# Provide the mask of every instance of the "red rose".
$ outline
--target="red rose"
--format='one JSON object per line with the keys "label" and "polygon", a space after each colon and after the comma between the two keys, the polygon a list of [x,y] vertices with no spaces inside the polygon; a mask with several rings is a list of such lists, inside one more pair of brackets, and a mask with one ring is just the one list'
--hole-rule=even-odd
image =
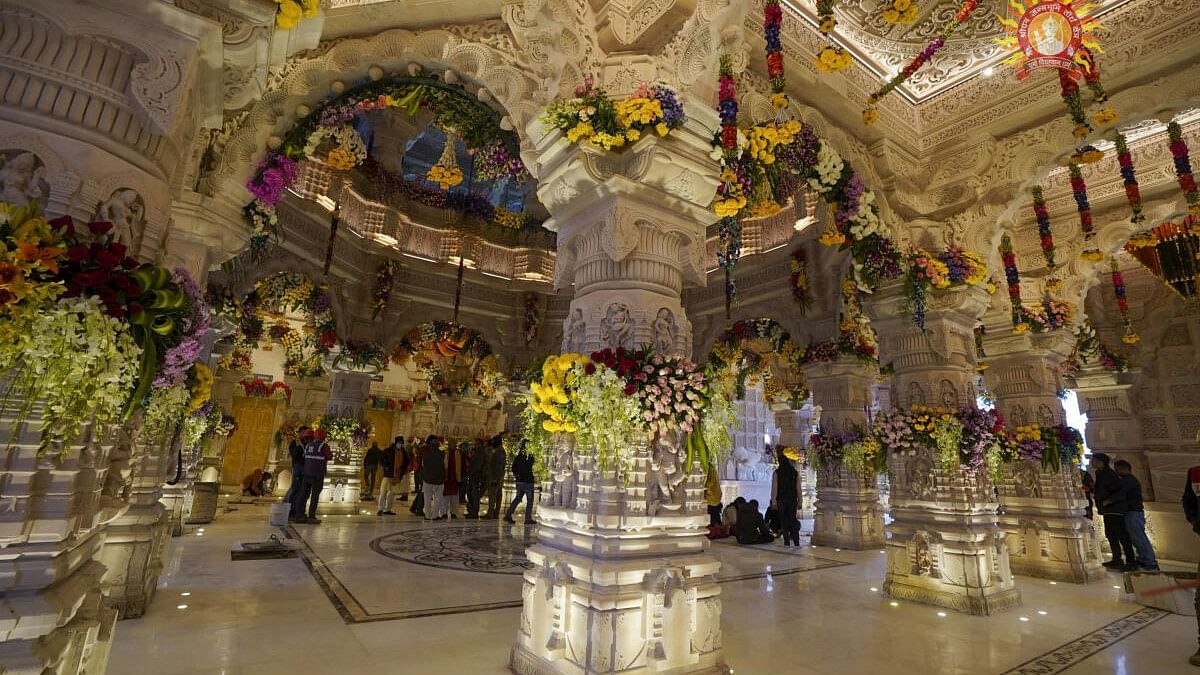
{"label": "red rose", "polygon": [[130,269],[135,269],[141,264],[134,258],[130,257],[126,257],[123,262],[123,267]]}
{"label": "red rose", "polygon": [[105,236],[113,227],[112,223],[108,222],[92,222],[87,224],[87,226],[93,235],[98,236]]}
{"label": "red rose", "polygon": [[132,301],[128,303],[127,309],[131,315],[135,315],[144,311],[143,306],[139,303],[135,301]]}
{"label": "red rose", "polygon": [[122,256],[117,254],[111,250],[104,250],[97,254],[96,259],[97,263],[102,267],[108,269],[116,268],[121,262]]}
{"label": "red rose", "polygon": [[627,384],[624,390],[624,394],[627,396],[632,396],[636,391],[636,387],[632,384]]}
{"label": "red rose", "polygon": [[127,253],[127,247],[125,244],[118,242],[114,242],[109,245],[109,250],[113,252],[120,258],[124,258]]}
{"label": "red rose", "polygon": [[589,363],[585,365],[585,373],[590,376],[596,372],[596,368],[593,363]]}
{"label": "red rose", "polygon": [[68,258],[72,263],[80,263],[87,259],[90,256],[86,247],[76,245],[69,248],[67,252]]}
{"label": "red rose", "polygon": [[125,317],[125,310],[117,303],[114,302],[106,305],[106,313],[115,318],[119,319]]}
{"label": "red rose", "polygon": [[737,147],[737,134],[738,132],[736,126],[723,127],[721,134],[721,141],[722,147],[728,149]]}

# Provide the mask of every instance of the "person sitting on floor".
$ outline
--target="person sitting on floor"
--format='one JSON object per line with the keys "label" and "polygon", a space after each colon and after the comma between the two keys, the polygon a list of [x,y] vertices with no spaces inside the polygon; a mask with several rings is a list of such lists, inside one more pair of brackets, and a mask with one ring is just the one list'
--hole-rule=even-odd
{"label": "person sitting on floor", "polygon": [[736,535],[738,543],[750,545],[757,544],[765,544],[773,542],[774,538],[767,526],[759,508],[758,500],[751,500],[740,508],[737,516]]}
{"label": "person sitting on floor", "polygon": [[241,483],[243,496],[261,497],[267,494],[270,490],[270,486],[271,474],[260,469],[255,469],[252,473],[245,477]]}

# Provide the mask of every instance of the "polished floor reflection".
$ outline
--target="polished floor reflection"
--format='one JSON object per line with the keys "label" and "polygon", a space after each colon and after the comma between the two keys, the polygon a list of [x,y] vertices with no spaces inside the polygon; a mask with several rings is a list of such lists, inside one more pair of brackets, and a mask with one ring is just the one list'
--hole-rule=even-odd
{"label": "polished floor reflection", "polygon": [[[238,511],[174,540],[157,596],[145,617],[119,623],[109,671],[115,675],[283,674],[502,673],[519,614],[523,547],[533,530],[491,521],[453,521],[431,525],[410,517],[338,516],[289,530],[304,556],[297,559],[230,562],[229,550],[242,541],[264,540],[272,531],[262,506],[240,506]],[[880,551],[852,552],[819,547],[742,547],[720,541],[712,548],[722,561],[723,632],[727,660],[738,674],[957,673],[1200,673],[1185,662],[1195,647],[1195,619],[1142,608],[1123,593],[1115,573],[1109,583],[1078,586],[1019,577],[1024,607],[992,617],[968,617],[906,602],[894,603],[877,591],[883,576],[883,555]]]}

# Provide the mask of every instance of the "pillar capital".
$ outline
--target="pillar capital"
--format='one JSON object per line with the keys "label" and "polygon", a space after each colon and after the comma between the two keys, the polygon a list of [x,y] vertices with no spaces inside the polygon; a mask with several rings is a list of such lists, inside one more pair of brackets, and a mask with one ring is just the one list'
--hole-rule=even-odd
{"label": "pillar capital", "polygon": [[1069,330],[1061,329],[1050,333],[1040,334],[1023,333],[1014,335],[1009,331],[992,331],[983,336],[987,367],[983,377],[996,397],[997,406],[1009,424],[1019,426],[1030,424],[1050,425],[1062,423],[1065,416],[1057,393],[1064,388],[1059,368],[1069,356],[1074,345],[1074,337]]}

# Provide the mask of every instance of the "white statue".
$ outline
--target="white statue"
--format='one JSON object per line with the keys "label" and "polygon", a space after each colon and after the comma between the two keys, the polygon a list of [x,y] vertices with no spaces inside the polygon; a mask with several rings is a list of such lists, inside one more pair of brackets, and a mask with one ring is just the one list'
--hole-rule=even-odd
{"label": "white statue", "polygon": [[666,307],[659,309],[653,324],[655,351],[658,355],[666,356],[672,354],[675,350],[677,330],[673,313]]}
{"label": "white statue", "polygon": [[114,225],[119,240],[127,242],[131,250],[136,253],[141,241],[145,228],[145,208],[142,198],[139,193],[132,189],[126,188],[119,188],[113,192],[109,198],[98,205],[94,216],[97,221],[110,222]]}
{"label": "white statue", "polygon": [[0,201],[20,205],[35,201],[44,206],[48,191],[48,184],[45,178],[45,167],[37,156],[29,152],[19,151],[14,155],[5,157],[0,164]]}

